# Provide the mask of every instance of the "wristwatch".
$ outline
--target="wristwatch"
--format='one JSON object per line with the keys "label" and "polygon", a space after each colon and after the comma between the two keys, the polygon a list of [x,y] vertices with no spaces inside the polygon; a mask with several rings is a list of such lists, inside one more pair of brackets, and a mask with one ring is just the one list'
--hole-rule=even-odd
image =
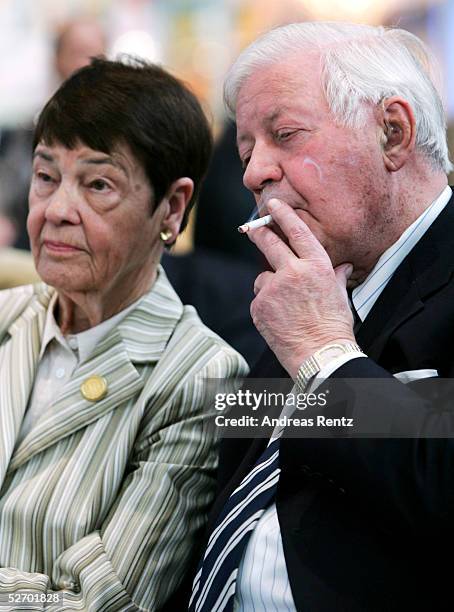
{"label": "wristwatch", "polygon": [[297,374],[296,381],[299,387],[304,390],[307,386],[310,380],[316,375],[330,362],[338,357],[345,354],[357,352],[363,353],[362,349],[355,343],[346,341],[327,345],[318,350],[301,364]]}

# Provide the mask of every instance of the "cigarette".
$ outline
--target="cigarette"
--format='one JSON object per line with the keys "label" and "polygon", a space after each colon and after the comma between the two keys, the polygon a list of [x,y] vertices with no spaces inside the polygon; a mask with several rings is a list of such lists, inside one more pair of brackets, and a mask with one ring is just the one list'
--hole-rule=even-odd
{"label": "cigarette", "polygon": [[248,222],[238,227],[238,233],[246,233],[253,229],[255,229],[270,224],[273,220],[271,215],[267,215],[265,216],[250,222]]}

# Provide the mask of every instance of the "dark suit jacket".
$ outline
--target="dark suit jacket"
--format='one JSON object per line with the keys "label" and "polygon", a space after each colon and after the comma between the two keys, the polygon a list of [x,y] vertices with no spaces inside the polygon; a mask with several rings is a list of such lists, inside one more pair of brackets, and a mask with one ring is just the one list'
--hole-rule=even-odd
{"label": "dark suit jacket", "polygon": [[250,313],[250,304],[254,297],[253,288],[255,279],[262,270],[258,265],[233,258],[219,251],[200,248],[189,254],[175,256],[164,254],[162,264],[172,284],[183,303],[193,305],[204,323],[244,356],[250,367],[256,364],[267,345],[253,324]]}
{"label": "dark suit jacket", "polygon": [[[454,608],[454,593],[451,594],[452,564],[442,553],[450,553],[454,548],[454,441],[450,439],[297,439],[283,437],[280,450],[281,473],[276,502],[289,578],[297,609],[306,612],[324,612],[384,610],[441,610]],[[430,420],[431,405],[392,377],[392,373],[423,368],[437,369],[441,377],[452,377],[454,367],[454,203],[453,199],[399,267],[357,334],[357,341],[369,357],[350,361],[334,374],[338,377],[388,379],[389,385],[383,388],[382,409],[394,426],[402,414],[414,418],[417,431],[440,425],[438,415]],[[211,526],[228,496],[250,469],[266,444],[266,440],[226,440],[222,444],[219,478],[219,494],[211,515]],[[268,351],[250,376],[283,378],[286,374],[272,353]],[[358,394],[354,403],[368,411],[368,398]]]}

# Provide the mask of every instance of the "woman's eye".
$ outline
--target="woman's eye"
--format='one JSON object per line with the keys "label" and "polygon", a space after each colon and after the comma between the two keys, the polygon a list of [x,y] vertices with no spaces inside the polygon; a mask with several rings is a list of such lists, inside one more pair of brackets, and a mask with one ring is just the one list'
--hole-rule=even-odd
{"label": "woman's eye", "polygon": [[36,175],[38,179],[44,182],[50,182],[52,181],[52,177],[48,174],[40,171],[41,172],[37,172],[37,175]]}

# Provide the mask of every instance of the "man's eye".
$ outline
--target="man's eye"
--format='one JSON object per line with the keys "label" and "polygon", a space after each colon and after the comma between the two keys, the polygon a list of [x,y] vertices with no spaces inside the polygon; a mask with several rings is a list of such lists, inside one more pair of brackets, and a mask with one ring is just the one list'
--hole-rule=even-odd
{"label": "man's eye", "polygon": [[294,131],[283,130],[276,133],[276,139],[279,141],[284,141],[290,138],[294,133]]}
{"label": "man's eye", "polygon": [[109,184],[105,181],[101,179],[96,179],[91,182],[90,185],[91,188],[97,191],[103,191],[109,188]]}

